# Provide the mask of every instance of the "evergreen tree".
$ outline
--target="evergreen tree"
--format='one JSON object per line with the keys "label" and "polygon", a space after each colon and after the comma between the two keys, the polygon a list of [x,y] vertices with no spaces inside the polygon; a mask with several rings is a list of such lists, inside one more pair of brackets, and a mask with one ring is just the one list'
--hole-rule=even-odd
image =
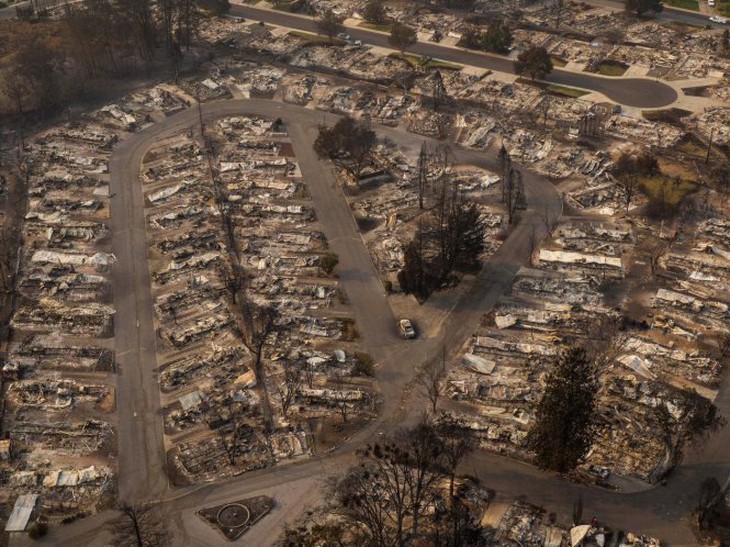
{"label": "evergreen tree", "polygon": [[389,44],[398,50],[402,56],[407,48],[416,43],[417,39],[417,35],[415,29],[405,24],[396,22],[392,26],[390,35],[388,39]]}
{"label": "evergreen tree", "polygon": [[571,346],[562,352],[556,361],[555,368],[548,375],[546,381],[546,390],[535,411],[535,421],[530,430],[527,439],[528,447],[535,452],[538,467],[563,473],[571,471],[583,460],[591,445],[593,437],[593,421],[595,397],[598,387],[595,371],[583,348]]}
{"label": "evergreen tree", "polygon": [[486,51],[498,53],[508,53],[512,42],[512,35],[509,27],[504,21],[497,21],[490,24],[486,32],[481,37],[481,47]]}
{"label": "evergreen tree", "polygon": [[642,16],[647,13],[652,12],[655,14],[660,13],[663,9],[662,0],[626,0],[625,7],[626,10],[636,12],[638,16]]}
{"label": "evergreen tree", "polygon": [[316,21],[318,32],[326,36],[331,40],[338,34],[344,31],[345,28],[343,22],[343,18],[339,17],[330,9],[323,13]]}
{"label": "evergreen tree", "polygon": [[363,17],[367,22],[375,24],[381,24],[385,23],[387,18],[386,16],[385,7],[382,0],[369,0],[365,6],[363,12]]}

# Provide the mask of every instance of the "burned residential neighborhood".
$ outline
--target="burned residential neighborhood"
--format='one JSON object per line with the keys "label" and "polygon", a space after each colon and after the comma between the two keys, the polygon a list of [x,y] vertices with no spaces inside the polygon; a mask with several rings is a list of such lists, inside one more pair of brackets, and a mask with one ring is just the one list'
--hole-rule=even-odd
{"label": "burned residential neighborhood", "polygon": [[717,546],[730,544],[730,382],[730,2],[723,0],[360,0],[134,0],[4,0],[0,5],[0,545],[179,546],[250,545],[263,546]]}

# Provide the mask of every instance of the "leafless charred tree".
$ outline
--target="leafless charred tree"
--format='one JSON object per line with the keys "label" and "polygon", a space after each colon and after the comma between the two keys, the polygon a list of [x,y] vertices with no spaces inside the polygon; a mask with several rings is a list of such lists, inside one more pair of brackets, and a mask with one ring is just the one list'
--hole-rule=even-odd
{"label": "leafless charred tree", "polygon": [[436,111],[443,103],[446,97],[446,90],[443,82],[443,78],[440,71],[436,70],[433,76],[433,97],[434,107]]}
{"label": "leafless charred tree", "polygon": [[265,345],[278,329],[277,322],[279,318],[278,310],[271,305],[259,305],[247,299],[244,295],[240,295],[239,302],[241,325],[240,329],[242,342],[251,354],[254,371],[257,383],[261,388],[263,404],[264,419],[269,431],[273,430],[273,416],[268,393],[267,379],[263,365],[263,354]]}
{"label": "leafless charred tree", "polygon": [[292,366],[287,366],[284,371],[283,377],[280,382],[275,382],[274,387],[280,402],[282,413],[286,418],[288,416],[288,412],[298,393],[302,385],[302,375],[299,370]]}
{"label": "leafless charred tree", "polygon": [[123,502],[117,506],[121,514],[118,520],[114,522],[113,529],[115,540],[114,544],[123,547],[164,547],[170,544],[170,535],[165,526],[159,506],[151,503],[142,503],[134,504]]}
{"label": "leafless charred tree", "polygon": [[677,419],[669,413],[666,405],[658,405],[651,410],[659,432],[673,461],[678,461],[682,452],[682,445],[691,440],[696,443],[706,440],[709,435],[726,424],[726,420],[712,402],[698,394],[694,390],[682,389],[676,389],[674,393],[669,395],[670,399],[677,408],[680,414],[680,419]]}
{"label": "leafless charred tree", "polygon": [[501,199],[502,203],[506,203],[507,184],[507,180],[512,170],[512,163],[511,158],[503,143],[502,143],[498,156],[500,163],[501,171],[502,193],[502,197]]}
{"label": "leafless charred tree", "polygon": [[242,404],[231,401],[228,406],[228,413],[226,417],[219,413],[215,431],[218,435],[226,456],[231,467],[235,467],[237,462],[237,456],[242,453],[241,448],[246,445],[254,434],[253,428],[244,421],[244,414],[245,408]]}
{"label": "leafless charred tree", "polygon": [[541,219],[547,236],[552,236],[553,229],[557,220],[557,215],[552,213],[549,206],[546,203],[543,209],[540,214]]}
{"label": "leafless charred tree", "polygon": [[507,207],[508,221],[511,225],[515,218],[515,214],[517,210],[526,206],[524,192],[522,173],[512,167],[504,184],[506,186],[505,203]]}
{"label": "leafless charred tree", "polygon": [[308,360],[303,364],[303,370],[304,378],[308,387],[311,389],[313,386],[315,375],[316,369],[315,371],[316,365]]}
{"label": "leafless charred tree", "polygon": [[418,191],[419,209],[423,210],[424,206],[424,195],[429,177],[429,168],[430,158],[427,143],[423,142],[419,153],[416,170],[416,180]]}
{"label": "leafless charred tree", "polygon": [[445,389],[446,369],[446,351],[444,346],[441,357],[431,359],[425,363],[417,373],[415,378],[416,386],[420,393],[428,399],[431,405],[431,410],[435,414],[437,410],[437,404]]}
{"label": "leafless charred tree", "polygon": [[342,418],[342,422],[346,424],[352,405],[352,401],[348,393],[347,387],[344,381],[342,374],[335,374],[332,379],[334,386],[332,402]]}
{"label": "leafless charred tree", "polygon": [[234,306],[238,304],[238,300],[240,295],[244,294],[247,285],[246,280],[246,274],[243,268],[235,267],[228,268],[222,265],[218,268],[218,272],[226,289],[230,295]]}
{"label": "leafless charred tree", "polygon": [[628,212],[633,198],[638,187],[638,177],[634,174],[630,173],[626,173],[618,176],[616,180],[623,195],[623,199],[625,204],[626,212]]}
{"label": "leafless charred tree", "polygon": [[369,445],[358,453],[360,465],[354,468],[342,479],[336,482],[332,493],[336,508],[342,517],[354,527],[362,527],[367,537],[365,543],[380,546],[405,544],[407,537],[417,535],[422,519],[427,516],[427,508],[436,491],[436,485],[443,477],[443,454],[441,442],[432,425],[422,422],[412,429],[400,432],[394,441]]}
{"label": "leafless charred tree", "polygon": [[450,497],[454,498],[454,486],[457,468],[466,456],[477,447],[477,441],[471,429],[467,428],[463,420],[447,415],[440,419],[436,426],[436,433],[440,441],[442,448],[445,466],[449,479],[449,491]]}
{"label": "leafless charred tree", "polygon": [[651,275],[654,276],[657,272],[659,267],[660,261],[666,254],[668,247],[665,243],[661,242],[649,248],[648,255]]}
{"label": "leafless charred tree", "polygon": [[508,222],[512,224],[517,209],[526,207],[526,200],[524,192],[524,187],[521,172],[513,167],[511,158],[503,144],[497,157],[499,158],[502,172],[502,202],[506,205],[508,216]]}

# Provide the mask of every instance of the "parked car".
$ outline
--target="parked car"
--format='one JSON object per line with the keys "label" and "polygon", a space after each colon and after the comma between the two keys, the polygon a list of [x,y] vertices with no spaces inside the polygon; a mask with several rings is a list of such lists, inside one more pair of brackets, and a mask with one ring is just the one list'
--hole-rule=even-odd
{"label": "parked car", "polygon": [[714,15],[709,18],[710,21],[721,24],[726,24],[730,23],[730,19],[726,17],[721,16],[717,15]]}
{"label": "parked car", "polygon": [[416,332],[411,321],[408,319],[401,319],[399,322],[399,330],[404,339],[412,339],[416,337]]}

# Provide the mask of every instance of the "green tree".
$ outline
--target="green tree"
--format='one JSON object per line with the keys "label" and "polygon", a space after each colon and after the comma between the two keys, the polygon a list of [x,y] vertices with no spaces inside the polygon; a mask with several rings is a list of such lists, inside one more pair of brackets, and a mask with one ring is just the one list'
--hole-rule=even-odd
{"label": "green tree", "polygon": [[345,27],[343,23],[344,19],[334,14],[334,12],[330,9],[322,14],[316,21],[317,28],[319,33],[327,36],[330,41],[341,32],[344,32]]}
{"label": "green tree", "polygon": [[349,116],[344,116],[333,127],[321,126],[313,148],[320,158],[328,158],[339,167],[346,170],[356,181],[360,178],[362,171],[370,160],[373,148],[377,139],[376,134],[364,123],[357,121]]}
{"label": "green tree", "polygon": [[472,49],[476,49],[482,46],[482,38],[483,34],[477,27],[469,25],[462,32],[460,40],[458,44],[459,46]]}
{"label": "green tree", "polygon": [[512,34],[508,25],[503,21],[496,21],[491,23],[486,31],[481,35],[481,47],[486,51],[498,53],[508,53],[512,43]]}
{"label": "green tree", "polygon": [[635,12],[638,16],[642,16],[647,13],[652,13],[656,14],[661,12],[663,9],[663,5],[662,0],[626,0],[625,6],[626,11]]}
{"label": "green tree", "polygon": [[416,43],[417,39],[416,29],[402,23],[397,22],[392,25],[390,35],[388,39],[389,44],[398,50],[402,56],[407,48]]}
{"label": "green tree", "polygon": [[550,56],[544,47],[532,46],[530,48],[520,53],[515,61],[514,66],[516,74],[521,75],[526,75],[530,77],[533,82],[536,79],[542,79],[552,71],[553,65]]}
{"label": "green tree", "polygon": [[363,16],[366,21],[375,24],[381,24],[385,23],[387,19],[386,14],[385,7],[382,0],[369,0],[366,4],[363,11]]}
{"label": "green tree", "polygon": [[535,409],[535,420],[528,434],[527,445],[535,454],[536,463],[542,468],[564,473],[572,470],[583,460],[591,445],[594,432],[594,403],[598,385],[593,364],[589,361],[583,348],[571,346],[562,351],[557,359],[553,370],[547,375],[545,393]]}
{"label": "green tree", "polygon": [[419,225],[413,240],[412,240],[403,247],[404,257],[404,263],[403,268],[398,274],[398,280],[401,290],[408,294],[414,294],[419,298],[423,299],[427,298],[431,291],[433,286],[433,281],[427,278],[427,266],[424,255],[425,250],[424,245],[425,236],[423,227]]}
{"label": "green tree", "polygon": [[334,253],[327,253],[319,258],[318,267],[322,270],[328,275],[332,273],[339,262],[338,254]]}

